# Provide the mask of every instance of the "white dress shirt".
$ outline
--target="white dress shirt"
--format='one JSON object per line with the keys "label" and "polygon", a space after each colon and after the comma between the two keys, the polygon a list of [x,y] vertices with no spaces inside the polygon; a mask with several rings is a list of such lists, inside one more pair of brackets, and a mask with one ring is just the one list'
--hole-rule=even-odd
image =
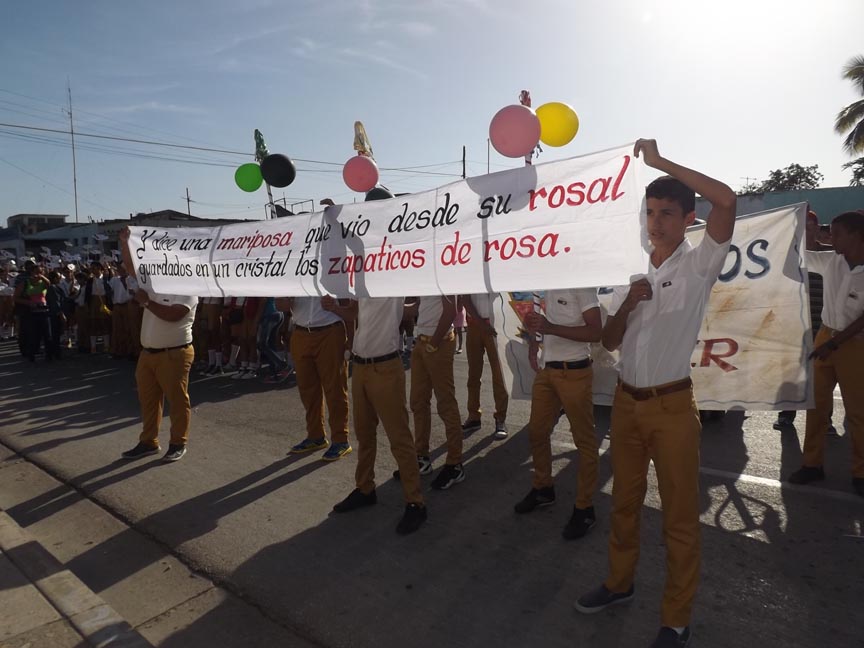
{"label": "white dress shirt", "polygon": [[358,298],[358,324],[353,343],[353,354],[365,358],[373,358],[382,356],[401,350],[401,334],[399,329],[402,319],[404,307],[404,300],[400,297],[388,298]]}
{"label": "white dress shirt", "polygon": [[[552,324],[569,327],[580,327],[585,325],[583,314],[590,309],[599,307],[596,289],[592,288],[585,289],[566,289],[545,291],[545,317]],[[543,362],[552,361],[564,361],[571,362],[587,359],[590,355],[590,343],[577,341],[549,334],[543,334]]]}
{"label": "white dress shirt", "polygon": [[823,275],[823,298],[822,321],[825,326],[841,332],[864,314],[864,265],[859,265],[851,269],[844,256],[831,251],[807,251],[803,255],[808,271]]}
{"label": "white dress shirt", "polygon": [[[629,315],[620,351],[619,371],[622,381],[639,388],[650,387],[684,379],[690,375],[692,356],[712,288],[722,268],[732,240],[718,244],[706,232],[701,243],[695,249],[686,238],[671,256],[656,269],[649,260],[647,278],[653,289],[653,296],[651,300],[641,302]],[[609,315],[616,314],[631,288],[627,286],[615,287]]]}

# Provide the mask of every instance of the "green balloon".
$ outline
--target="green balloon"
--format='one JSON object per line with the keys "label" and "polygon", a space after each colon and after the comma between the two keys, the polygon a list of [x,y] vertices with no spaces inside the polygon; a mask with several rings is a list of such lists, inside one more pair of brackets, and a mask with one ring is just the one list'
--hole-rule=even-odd
{"label": "green balloon", "polygon": [[235,182],[240,189],[247,192],[253,192],[260,188],[263,182],[263,177],[258,163],[248,163],[240,166],[235,172]]}

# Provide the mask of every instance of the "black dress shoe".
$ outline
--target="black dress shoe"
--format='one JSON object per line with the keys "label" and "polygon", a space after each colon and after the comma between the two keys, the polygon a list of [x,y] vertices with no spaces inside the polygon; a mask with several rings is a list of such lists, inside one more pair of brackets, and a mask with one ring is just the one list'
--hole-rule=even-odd
{"label": "black dress shoe", "polygon": [[787,480],[789,483],[801,485],[807,484],[816,481],[821,481],[825,479],[825,475],[823,467],[813,467],[803,466],[788,476]]}
{"label": "black dress shoe", "polygon": [[333,511],[339,513],[348,512],[363,507],[375,505],[377,502],[377,497],[375,489],[368,494],[364,494],[360,490],[355,488],[344,500],[338,503],[333,507]]}

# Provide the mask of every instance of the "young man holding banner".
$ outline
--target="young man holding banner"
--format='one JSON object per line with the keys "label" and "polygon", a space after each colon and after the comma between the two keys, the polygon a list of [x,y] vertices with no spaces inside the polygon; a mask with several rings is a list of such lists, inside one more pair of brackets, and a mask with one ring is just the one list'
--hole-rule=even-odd
{"label": "young man holding banner", "polygon": [[864,381],[864,211],[842,213],[833,220],[831,228],[834,251],[821,252],[810,250],[818,230],[818,223],[807,222],[808,249],[803,253],[808,270],[823,275],[823,298],[822,325],[816,337],[814,349],[810,357],[814,359],[814,386],[815,408],[807,411],[802,467],[787,478],[793,484],[805,484],[826,478],[823,467],[825,439],[830,423],[834,388],[839,382],[847,419],[847,427],[852,443],[852,484],[855,492],[864,498]]}
{"label": "young man holding banner", "polygon": [[458,403],[455,395],[454,358],[456,343],[452,325],[456,312],[456,296],[426,296],[419,299],[417,326],[417,341],[412,352],[411,365],[410,407],[413,414],[416,451],[421,474],[428,474],[432,469],[430,456],[431,418],[431,399],[434,391],[438,414],[444,423],[447,443],[447,452],[445,464],[431,485],[435,490],[446,490],[466,479],[462,463],[463,437]]}
{"label": "young man holding banner", "polygon": [[353,343],[352,399],[357,450],[356,487],[345,499],[334,506],[334,513],[345,513],[377,503],[374,468],[377,451],[377,428],[380,421],[389,440],[391,451],[397,463],[406,504],[404,515],[396,528],[397,533],[404,535],[418,530],[428,517],[420,486],[420,474],[406,406],[405,372],[401,355],[401,337],[399,329],[403,314],[404,302],[401,297],[361,298],[347,306],[340,306],[335,298],[326,295],[320,302],[324,309],[335,313],[347,321],[357,320],[358,326]]}
{"label": "young man holding banner", "polygon": [[466,344],[468,367],[467,390],[468,388],[467,417],[462,429],[465,434],[481,429],[480,393],[485,353],[488,358],[492,376],[495,411],[495,430],[492,438],[503,439],[507,437],[506,419],[509,402],[509,394],[505,384],[499,358],[492,306],[495,296],[491,294],[463,295],[463,301],[467,315]]}
{"label": "young man holding banner", "polygon": [[[298,392],[306,413],[306,438],[294,445],[290,450],[290,454],[300,454],[327,449],[322,458],[328,461],[338,460],[352,451],[348,438],[348,372],[345,354],[347,342],[347,325],[337,313],[323,309],[319,297],[293,297],[290,302],[294,325],[290,340],[290,353],[294,361]],[[324,422],[324,409],[325,401],[328,409],[331,441],[326,438]]]}
{"label": "young man holding banner", "polygon": [[[143,428],[136,446],[121,454],[124,459],[137,459],[160,452],[158,436],[163,413],[163,402],[166,398],[170,407],[171,432],[170,445],[162,460],[168,462],[179,461],[185,454],[191,420],[191,407],[188,391],[189,372],[194,359],[192,344],[192,329],[198,302],[197,297],[156,294],[148,283],[146,289],[139,288],[134,297],[143,310],[140,338],[142,350],[139,356],[135,375],[141,410]],[[129,247],[129,230],[125,227],[118,235],[125,267],[131,277],[137,277],[134,263]]]}
{"label": "young man holding banner", "polygon": [[[525,317],[524,323],[530,334],[529,361],[537,373],[533,382],[529,428],[534,476],[531,490],[514,508],[517,513],[523,514],[554,503],[555,495],[552,472],[551,434],[559,418],[562,407],[570,424],[574,442],[579,452],[577,495],[571,516],[562,533],[565,539],[580,539],[594,526],[596,519],[593,504],[593,496],[596,489],[599,455],[593,415],[592,390],[593,373],[591,368],[590,343],[600,341],[602,324],[596,288],[545,291],[545,314],[530,312]],[[543,335],[543,368],[538,365],[538,333]]]}
{"label": "young man holding banner", "polygon": [[[736,195],[727,185],[660,156],[655,140],[637,140],[633,154],[648,165],[669,175],[657,179],[647,187],[647,235],[653,247],[647,274],[627,286],[616,289],[602,340],[607,350],[621,349],[620,377],[613,403],[611,425],[611,451],[614,483],[609,550],[609,576],[601,586],[579,598],[574,607],[586,614],[632,599],[639,548],[639,519],[646,491],[649,461],[654,463],[663,510],[663,525],[667,556],[667,576],[662,605],[661,628],[651,648],[681,648],[689,642],[691,612],[699,577],[700,559],[699,486],[699,448],[701,427],[690,378],[692,355],[711,290],[722,269],[730,244],[736,216]],[[686,240],[686,228],[695,220],[695,192],[700,194],[712,204],[703,241],[695,248]]]}

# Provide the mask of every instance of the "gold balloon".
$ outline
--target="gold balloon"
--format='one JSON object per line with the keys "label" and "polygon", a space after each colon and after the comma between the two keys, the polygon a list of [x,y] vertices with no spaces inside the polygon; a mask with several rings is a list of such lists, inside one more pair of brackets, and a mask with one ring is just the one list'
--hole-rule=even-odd
{"label": "gold balloon", "polygon": [[549,146],[558,147],[568,144],[577,134],[579,127],[579,119],[573,108],[565,103],[557,102],[549,102],[537,108],[536,113],[541,125],[540,141]]}

